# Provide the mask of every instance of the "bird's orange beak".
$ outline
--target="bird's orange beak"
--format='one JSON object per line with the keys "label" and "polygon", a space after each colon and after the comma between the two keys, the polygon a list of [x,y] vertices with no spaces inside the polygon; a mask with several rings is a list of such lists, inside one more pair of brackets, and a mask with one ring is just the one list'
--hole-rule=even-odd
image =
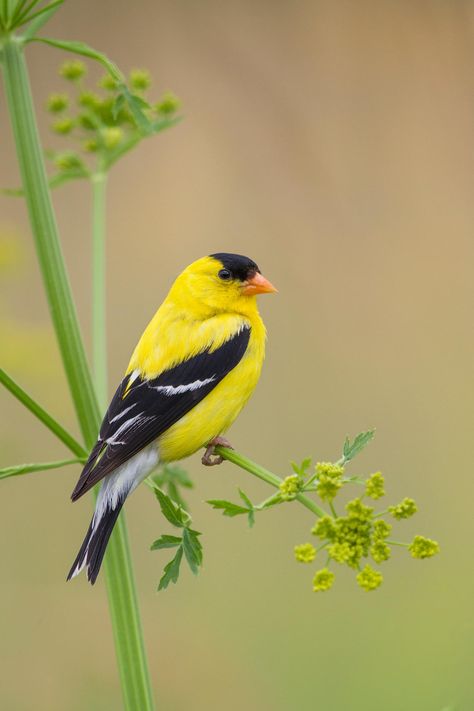
{"label": "bird's orange beak", "polygon": [[264,277],[257,271],[251,278],[246,280],[243,284],[243,288],[242,290],[245,295],[254,295],[264,293],[276,293],[277,289]]}

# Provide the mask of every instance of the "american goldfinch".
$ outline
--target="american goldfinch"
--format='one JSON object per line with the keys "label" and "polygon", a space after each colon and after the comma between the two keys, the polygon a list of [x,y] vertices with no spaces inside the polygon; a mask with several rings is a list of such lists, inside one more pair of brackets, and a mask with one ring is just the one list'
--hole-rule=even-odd
{"label": "american goldfinch", "polygon": [[145,330],[134,351],[125,375],[115,393],[102,423],[99,435],[72,494],[72,501],[76,500],[103,479],[94,514],[83,543],[68,575],[69,580],[87,566],[88,580],[93,584],[97,577],[110,535],[126,498],[158,464],[180,460],[206,446],[202,462],[208,465],[220,463],[221,458],[211,458],[216,444],[230,445],[222,436],[231,425],[251,395],[260,376],[265,350],[265,328],[257,308],[255,295],[277,291],[250,258],[235,254],[217,253],[194,262],[178,276],[166,298]]}

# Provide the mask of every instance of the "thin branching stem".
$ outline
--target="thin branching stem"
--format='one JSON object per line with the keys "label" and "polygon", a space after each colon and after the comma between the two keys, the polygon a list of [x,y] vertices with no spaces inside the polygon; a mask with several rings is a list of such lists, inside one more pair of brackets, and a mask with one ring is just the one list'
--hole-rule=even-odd
{"label": "thin branching stem", "polygon": [[4,370],[0,368],[0,382],[33,414],[60,440],[76,455],[81,458],[87,458],[87,453],[84,447],[76,441],[72,435],[68,432],[43,408],[32,398],[27,394],[23,388],[12,379]]}
{"label": "thin branching stem", "polygon": [[[214,451],[224,459],[233,463],[274,487],[279,488],[283,481],[280,477],[232,449],[229,449],[221,446],[217,446]],[[310,510],[319,517],[325,516],[327,513],[312,500],[303,494],[297,494],[296,499],[304,506]]]}
{"label": "thin branching stem", "polygon": [[92,249],[92,339],[93,361],[93,374],[95,387],[101,411],[105,411],[108,402],[107,391],[107,358],[106,319],[106,288],[105,284],[106,262],[105,238],[106,232],[106,191],[107,173],[98,171],[91,176],[93,200]]}

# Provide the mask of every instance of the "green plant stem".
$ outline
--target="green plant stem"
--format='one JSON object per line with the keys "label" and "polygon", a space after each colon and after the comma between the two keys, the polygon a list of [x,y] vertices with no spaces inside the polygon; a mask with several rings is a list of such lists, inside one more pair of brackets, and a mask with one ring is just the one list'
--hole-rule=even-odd
{"label": "green plant stem", "polygon": [[105,237],[106,233],[106,191],[107,173],[99,171],[91,176],[93,198],[92,285],[92,334],[93,368],[94,383],[101,411],[105,411],[108,402],[107,391],[107,361],[106,316],[106,289],[105,284],[106,262]]}
{"label": "green plant stem", "polygon": [[4,370],[0,368],[0,382],[53,433],[76,455],[81,458],[87,458],[88,454],[82,445],[81,445],[50,415],[17,384]]}
{"label": "green plant stem", "polygon": [[3,43],[5,89],[16,146],[25,197],[51,315],[78,419],[87,446],[91,447],[96,439],[99,420],[99,413],[78,324],[77,316],[61,249],[56,221],[52,206],[38,133],[21,39],[10,35]]}
{"label": "green plant stem", "polygon": [[[95,441],[100,421],[98,405],[86,359],[68,279],[60,246],[57,227],[51,201],[38,133],[21,38],[8,36],[3,38],[3,72],[8,106],[15,139],[23,186],[39,260],[51,313],[70,389],[81,429],[87,447],[91,448]],[[149,672],[145,653],[125,521],[121,513],[112,535],[105,560],[106,577],[112,623],[125,707],[129,711],[152,711],[153,705]]]}
{"label": "green plant stem", "polygon": [[[226,448],[221,446],[217,446],[214,451],[225,459],[233,463],[278,489],[283,481],[283,480],[275,474],[266,469],[244,456],[231,449]],[[313,512],[319,517],[325,516],[326,512],[313,501],[303,494],[299,494],[295,497],[301,504]]]}
{"label": "green plant stem", "polygon": [[[117,658],[127,709],[151,711],[153,707],[153,701],[133,573],[124,513],[122,512],[119,517],[106,552],[105,565],[107,586]],[[105,253],[106,231],[106,173],[99,171],[92,176],[93,200],[92,291],[92,326],[93,370],[94,382],[101,410],[105,411],[108,402],[107,391],[106,314],[106,299],[105,276],[106,266]],[[142,678],[133,675],[134,668],[143,671]]]}
{"label": "green plant stem", "polygon": [[84,462],[84,459],[76,459],[72,460],[64,460],[49,462],[16,465],[0,469],[0,479],[23,475],[33,472],[50,470],[64,467],[70,465]]}

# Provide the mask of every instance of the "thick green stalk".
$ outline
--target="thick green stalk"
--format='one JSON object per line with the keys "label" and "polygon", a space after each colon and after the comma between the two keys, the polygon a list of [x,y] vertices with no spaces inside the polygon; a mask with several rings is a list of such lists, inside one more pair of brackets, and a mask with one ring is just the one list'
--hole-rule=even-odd
{"label": "thick green stalk", "polygon": [[79,423],[87,446],[91,447],[96,439],[99,421],[99,413],[78,324],[77,316],[64,263],[41,150],[21,39],[8,36],[3,42],[4,78],[6,93],[28,211],[51,314]]}
{"label": "thick green stalk", "polygon": [[[7,99],[31,225],[52,317],[80,426],[88,449],[94,444],[100,422],[99,411],[85,354],[58,236],[58,232],[48,187],[21,39],[7,35],[1,42],[3,51],[3,72]],[[105,562],[109,603],[126,711],[152,711],[153,704],[149,674],[144,647],[125,521],[121,513],[109,544]]]}
{"label": "thick green stalk", "polygon": [[94,383],[101,411],[105,411],[108,402],[107,393],[107,369],[106,310],[106,298],[105,275],[106,269],[105,246],[106,222],[106,188],[107,174],[103,172],[98,172],[92,175],[93,209],[93,216],[92,271],[92,334],[93,368]]}
{"label": "thick green stalk", "polygon": [[[227,460],[244,469],[255,476],[275,487],[278,488],[283,481],[280,477],[232,449],[230,449],[220,446],[216,446],[215,452]],[[321,508],[312,500],[303,494],[298,494],[295,498],[304,506],[320,517],[326,515],[326,512]]]}

